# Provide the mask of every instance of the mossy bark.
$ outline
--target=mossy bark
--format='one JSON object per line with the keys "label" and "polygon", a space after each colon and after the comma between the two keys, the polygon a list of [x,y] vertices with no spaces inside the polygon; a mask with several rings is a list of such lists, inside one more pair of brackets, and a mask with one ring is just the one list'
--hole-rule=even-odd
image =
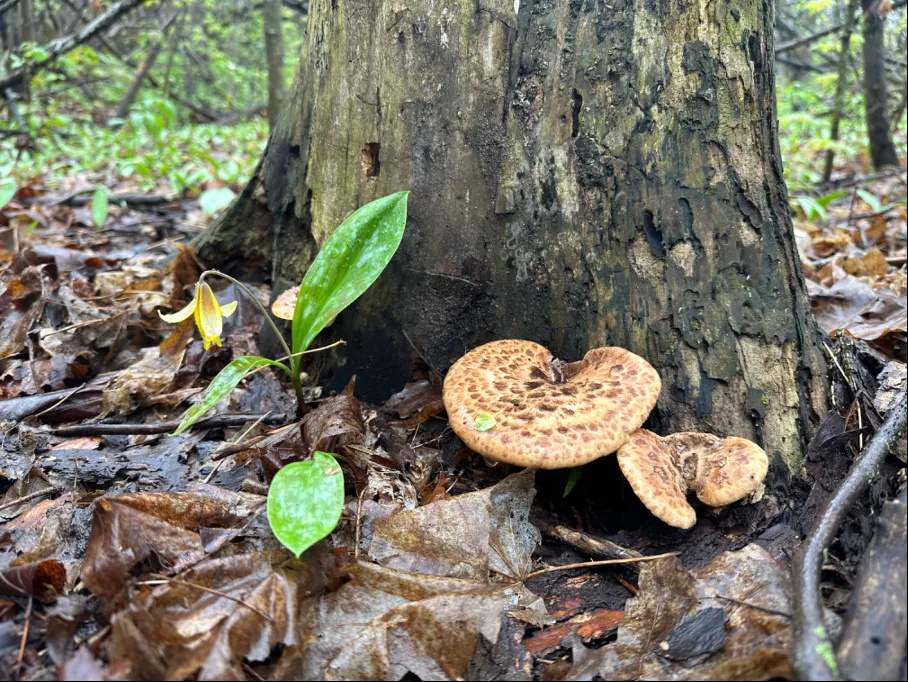
{"label": "mossy bark", "polygon": [[293,90],[254,178],[236,204],[197,244],[204,261],[271,278],[278,290],[296,283],[331,230],[355,207],[395,190],[411,189],[408,226],[400,252],[374,287],[336,321],[331,333],[347,340],[344,357],[325,377],[339,385],[355,371],[363,396],[377,399],[402,386],[417,355],[441,371],[473,345],[499,338],[525,338],[542,343],[565,360],[577,360],[590,348],[607,344],[626,347],[648,359],[663,376],[663,393],[651,421],[663,432],[693,429],[749,437],[795,464],[808,426],[825,407],[825,373],[794,244],[777,140],[772,63],[772,12],[770,0],[522,0],[516,13],[514,0],[388,0],[363,3],[346,0],[317,0],[310,4],[309,31]]}

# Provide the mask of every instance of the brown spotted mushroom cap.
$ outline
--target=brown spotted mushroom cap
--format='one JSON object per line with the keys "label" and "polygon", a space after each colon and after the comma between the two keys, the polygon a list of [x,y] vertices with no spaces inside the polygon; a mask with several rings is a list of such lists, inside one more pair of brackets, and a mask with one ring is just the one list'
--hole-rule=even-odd
{"label": "brown spotted mushroom cap", "polygon": [[724,506],[741,499],[755,490],[765,478],[768,470],[767,454],[756,444],[741,438],[732,437],[723,439],[709,434],[687,432],[661,437],[643,428],[631,435],[630,440],[619,449],[617,456],[621,469],[636,494],[652,513],[669,525],[687,529],[696,524],[696,515],[686,498],[689,490],[694,491],[699,499],[707,505],[715,507]]}
{"label": "brown spotted mushroom cap", "polygon": [[482,345],[470,351],[454,364],[444,378],[443,397],[451,427],[469,448],[488,458],[520,466],[551,469],[577,466],[613,452],[643,423],[656,403],[662,385],[658,374],[644,359],[622,348],[608,347],[593,349],[580,362],[568,363],[554,359],[547,349],[533,342],[520,340],[501,340]]}

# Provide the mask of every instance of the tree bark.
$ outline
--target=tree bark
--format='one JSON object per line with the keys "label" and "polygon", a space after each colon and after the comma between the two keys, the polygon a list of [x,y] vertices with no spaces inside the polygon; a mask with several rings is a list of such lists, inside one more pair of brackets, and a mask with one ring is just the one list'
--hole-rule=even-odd
{"label": "tree bark", "polygon": [[320,0],[310,6],[307,39],[289,100],[254,176],[234,206],[196,242],[200,257],[209,265],[229,268],[244,277],[272,277],[276,293],[298,283],[319,247],[349,212],[373,198],[411,188],[408,225],[400,251],[374,287],[337,319],[330,333],[346,340],[345,359],[322,373],[321,380],[337,388],[355,371],[358,393],[369,399],[383,398],[406,381],[417,356],[442,371],[473,345],[499,338],[526,338],[542,343],[558,357],[574,361],[597,345],[621,345],[647,358],[661,373],[664,388],[650,425],[660,431],[702,430],[754,439],[795,466],[809,425],[825,407],[825,373],[794,242],[777,141],[773,72],[772,6],[769,0],[698,4],[641,0],[521,0],[484,0],[480,3]]}
{"label": "tree bark", "polygon": [[879,169],[886,166],[899,164],[898,155],[890,133],[888,99],[885,64],[884,21],[877,12],[881,0],[862,0],[862,8],[864,12],[863,37],[863,55],[865,114],[871,158],[874,168]]}
{"label": "tree bark", "polygon": [[154,41],[149,47],[145,58],[139,66],[129,88],[119,102],[115,116],[117,118],[123,119],[128,115],[129,111],[134,103],[143,83],[158,57],[163,46],[163,40],[159,39]]}
{"label": "tree bark", "polygon": [[267,109],[269,124],[272,129],[275,125],[283,102],[285,89],[283,72],[284,68],[284,48],[282,34],[282,0],[264,0],[263,4],[264,32],[268,78],[268,98]]}

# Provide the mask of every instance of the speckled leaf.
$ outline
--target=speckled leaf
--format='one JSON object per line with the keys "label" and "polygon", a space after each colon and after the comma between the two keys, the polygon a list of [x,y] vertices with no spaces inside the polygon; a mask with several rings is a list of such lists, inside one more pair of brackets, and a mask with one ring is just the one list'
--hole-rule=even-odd
{"label": "speckled leaf", "polygon": [[483,432],[491,430],[496,424],[495,416],[488,412],[481,412],[475,416],[474,427],[477,431]]}
{"label": "speckled leaf", "polygon": [[344,483],[342,471],[332,454],[316,451],[310,460],[288,464],[279,470],[273,479],[269,488],[267,502],[267,512],[270,526],[278,540],[298,557],[309,547],[329,534],[339,521],[344,502]]}
{"label": "speckled leaf", "polygon": [[179,426],[171,435],[177,435],[184,431],[201,418],[234,388],[235,388],[248,372],[263,365],[268,364],[278,367],[286,372],[289,370],[283,364],[261,356],[242,356],[234,360],[224,367],[209,385],[200,401],[187,410],[183,417]]}
{"label": "speckled leaf", "polygon": [[374,282],[390,261],[401,241],[406,221],[408,192],[399,192],[368,203],[353,213],[335,230],[319,252],[306,274],[300,287],[293,315],[293,352],[297,353],[307,349],[317,334]]}

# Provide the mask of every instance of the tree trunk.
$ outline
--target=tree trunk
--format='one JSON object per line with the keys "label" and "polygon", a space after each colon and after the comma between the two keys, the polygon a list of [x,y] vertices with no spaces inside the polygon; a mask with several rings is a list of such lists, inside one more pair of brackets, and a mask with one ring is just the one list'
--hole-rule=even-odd
{"label": "tree trunk", "polygon": [[268,98],[267,109],[269,124],[272,129],[275,125],[284,99],[284,48],[282,36],[282,0],[264,0],[263,7],[264,31],[268,78]]}
{"label": "tree trunk", "polygon": [[366,295],[337,319],[330,333],[346,340],[345,359],[320,376],[335,388],[357,373],[357,391],[370,400],[385,397],[407,379],[418,356],[440,371],[475,344],[506,337],[539,341],[559,357],[573,361],[598,345],[621,345],[647,358],[663,376],[663,392],[651,422],[659,431],[703,430],[752,438],[795,465],[808,427],[825,405],[825,374],[794,242],[777,141],[774,95],[771,2],[758,0],[693,5],[665,0],[535,0],[495,0],[482,3],[318,0],[310,8],[307,39],[292,92],[258,169],[237,202],[196,243],[203,261],[251,277],[272,276],[276,292],[298,283],[319,246],[350,211],[373,198],[411,188],[407,233],[393,263]]}
{"label": "tree trunk", "polygon": [[[840,42],[840,49],[837,73],[837,82],[832,114],[830,137],[831,141],[838,141],[840,124],[844,113],[848,79],[848,65],[850,53],[850,43],[855,17],[859,4],[858,0],[849,0],[846,10],[846,14]],[[829,181],[832,173],[835,154],[834,150],[831,148],[826,151],[822,181],[825,183]]]}
{"label": "tree trunk", "polygon": [[898,156],[890,133],[888,99],[885,64],[884,21],[877,12],[881,0],[862,0],[862,8],[864,12],[863,37],[863,55],[865,114],[871,158],[874,168],[879,169],[886,166],[899,164]]}
{"label": "tree trunk", "polygon": [[159,40],[155,40],[149,47],[145,58],[141,63],[127,91],[121,99],[118,105],[115,115],[116,118],[124,119],[128,114],[140,90],[142,85],[155,62],[163,46],[163,39]]}

